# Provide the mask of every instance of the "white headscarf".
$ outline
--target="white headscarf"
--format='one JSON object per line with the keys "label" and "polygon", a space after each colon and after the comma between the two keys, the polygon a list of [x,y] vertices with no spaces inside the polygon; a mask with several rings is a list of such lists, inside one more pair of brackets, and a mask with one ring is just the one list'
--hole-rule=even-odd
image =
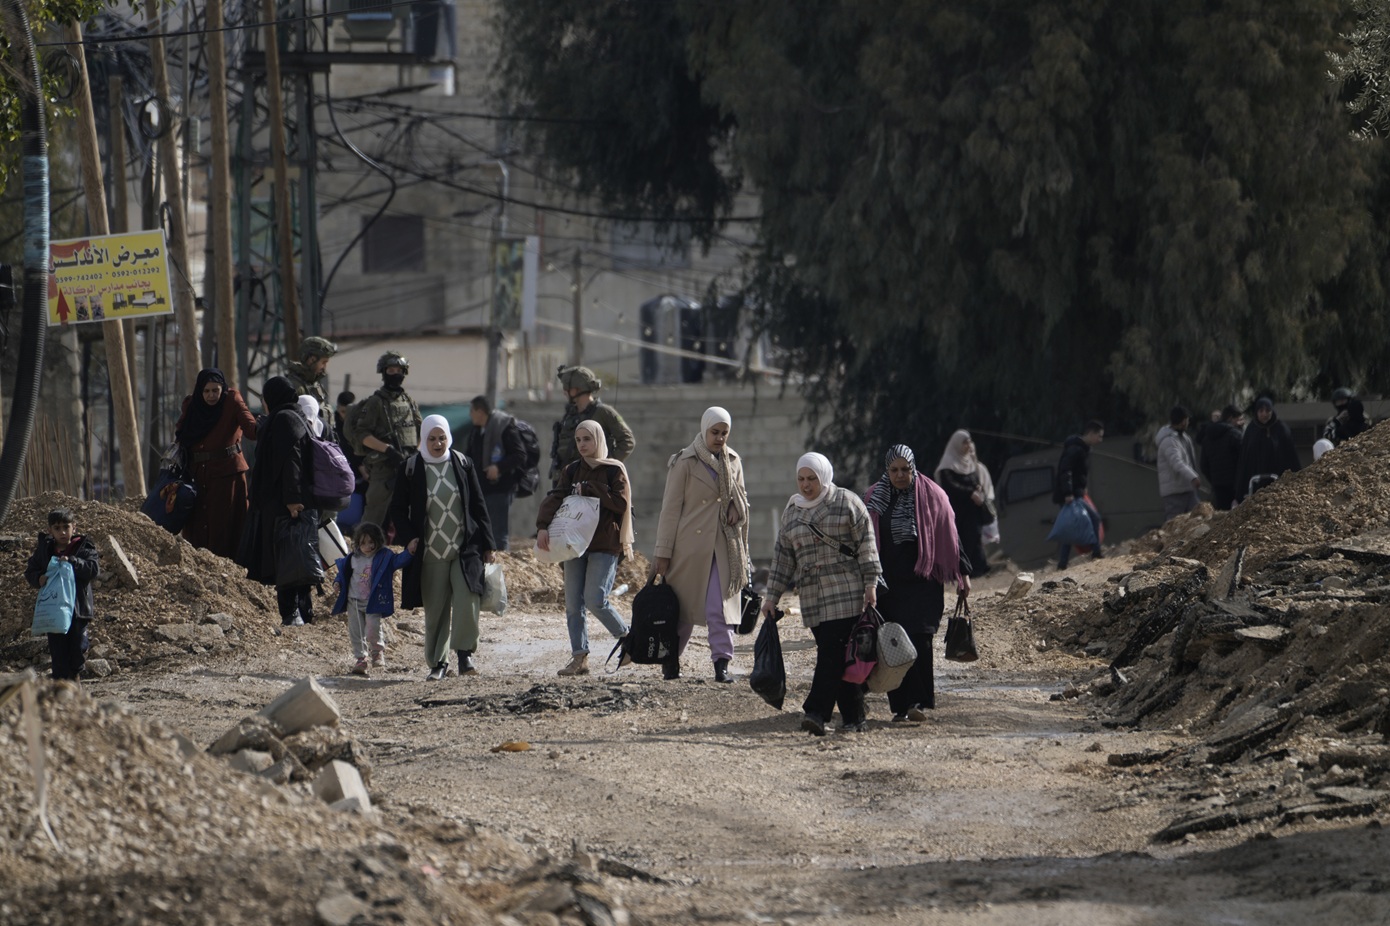
{"label": "white headscarf", "polygon": [[[746,490],[741,482],[736,484],[733,479],[728,446],[717,458],[710,449],[707,440],[710,429],[720,423],[732,428],[731,414],[722,407],[714,406],[706,409],[702,416],[700,432],[690,446],[697,459],[715,473],[720,497],[726,507],[719,514],[719,523],[729,565],[724,597],[728,598],[739,593],[749,581],[748,569],[749,557],[747,545],[749,512]],[[739,516],[738,524],[728,524],[727,504],[733,504]],[[683,455],[683,451],[672,456],[669,465],[673,465]]]}
{"label": "white headscarf", "polygon": [[954,432],[950,438],[935,471],[937,484],[941,484],[940,472],[948,469],[963,475],[976,475],[979,486],[986,499],[995,499],[995,491],[988,468],[981,464],[973,448],[967,453],[964,448],[965,442],[971,439],[969,432],[962,429]]}
{"label": "white headscarf", "polygon": [[830,462],[824,455],[814,452],[808,452],[799,458],[796,465],[796,472],[799,476],[800,469],[809,468],[815,473],[822,486],[822,492],[814,499],[808,500],[799,492],[792,495],[789,500],[789,504],[793,504],[802,509],[814,508],[827,499],[833,487],[833,468]]}
{"label": "white headscarf", "polygon": [[321,414],[321,404],[314,396],[305,394],[298,397],[297,402],[315,436],[321,438],[324,428],[324,424]]}
{"label": "white headscarf", "polygon": [[[446,418],[441,415],[430,415],[425,417],[421,425],[419,451],[425,461],[431,463],[442,463],[448,458],[453,441],[452,431]],[[436,456],[431,453],[428,447],[428,436],[436,428],[442,429],[446,436],[446,445],[443,454]]]}
{"label": "white headscarf", "polygon": [[580,422],[576,427],[576,436],[581,429],[592,434],[595,440],[596,452],[594,456],[581,456],[581,460],[591,468],[606,465],[617,467],[623,474],[625,487],[624,496],[627,502],[620,529],[620,539],[625,555],[630,554],[635,537],[632,521],[631,484],[624,464],[619,460],[610,457],[604,429],[597,421],[589,419]]}
{"label": "white headscarf", "polygon": [[706,409],[701,420],[701,429],[699,437],[702,444],[705,442],[707,433],[711,427],[718,423],[722,423],[732,427],[731,415],[725,408],[713,406]]}

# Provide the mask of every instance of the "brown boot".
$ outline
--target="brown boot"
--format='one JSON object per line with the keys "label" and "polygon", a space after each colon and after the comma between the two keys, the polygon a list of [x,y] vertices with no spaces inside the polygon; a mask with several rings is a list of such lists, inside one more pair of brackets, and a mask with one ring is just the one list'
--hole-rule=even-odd
{"label": "brown boot", "polygon": [[558,675],[563,677],[580,676],[589,674],[588,659],[588,653],[580,653],[574,655],[568,665],[558,671]]}

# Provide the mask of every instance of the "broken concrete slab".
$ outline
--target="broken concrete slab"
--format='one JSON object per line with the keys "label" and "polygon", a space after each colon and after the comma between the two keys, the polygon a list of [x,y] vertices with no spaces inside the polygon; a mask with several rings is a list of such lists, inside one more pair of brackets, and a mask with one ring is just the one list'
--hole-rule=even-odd
{"label": "broken concrete slab", "polygon": [[242,749],[233,754],[228,761],[229,766],[236,770],[252,774],[258,774],[274,764],[274,758],[270,753],[251,749]]}
{"label": "broken concrete slab", "polygon": [[1291,633],[1288,629],[1277,625],[1262,625],[1258,626],[1238,628],[1234,632],[1235,637],[1242,640],[1254,642],[1272,648],[1282,648],[1287,642]]}
{"label": "broken concrete slab", "polygon": [[313,781],[312,788],[314,795],[330,805],[349,799],[357,799],[365,809],[370,810],[371,802],[361,777],[356,768],[348,763],[338,760],[334,760],[324,767]]}
{"label": "broken concrete slab", "polygon": [[289,735],[318,726],[335,726],[340,723],[341,715],[339,708],[322,686],[314,678],[307,678],[300,681],[264,708],[260,714],[273,722],[283,735]]}
{"label": "broken concrete slab", "polygon": [[176,623],[156,626],[153,631],[156,639],[184,646],[201,646],[209,648],[221,647],[227,643],[223,629],[218,624],[198,624]]}
{"label": "broken concrete slab", "polygon": [[118,580],[128,588],[137,588],[139,584],[138,576],[134,566],[128,558],[116,538],[108,535],[106,539],[108,558],[107,565]]}
{"label": "broken concrete slab", "polygon": [[1005,594],[1005,600],[1013,600],[1025,597],[1032,589],[1035,583],[1034,575],[1030,572],[1021,572],[1016,574],[1009,588]]}

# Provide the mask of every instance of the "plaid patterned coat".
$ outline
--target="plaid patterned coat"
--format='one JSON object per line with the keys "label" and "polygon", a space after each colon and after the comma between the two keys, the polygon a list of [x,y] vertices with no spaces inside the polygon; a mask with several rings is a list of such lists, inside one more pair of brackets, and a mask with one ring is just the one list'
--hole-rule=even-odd
{"label": "plaid patterned coat", "polygon": [[[875,540],[866,507],[858,495],[836,486],[827,500],[812,509],[803,509],[789,503],[783,513],[767,590],[768,597],[775,603],[795,580],[800,598],[803,624],[809,628],[828,621],[857,617],[862,611],[865,586],[875,584],[881,571]],[[838,543],[858,550],[853,560],[839,552]],[[809,524],[815,524],[835,545],[821,540],[810,529]]]}

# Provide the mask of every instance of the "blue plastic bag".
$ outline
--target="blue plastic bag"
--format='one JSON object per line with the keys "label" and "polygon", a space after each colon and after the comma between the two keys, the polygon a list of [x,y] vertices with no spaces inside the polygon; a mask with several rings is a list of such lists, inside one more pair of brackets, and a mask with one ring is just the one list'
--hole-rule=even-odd
{"label": "blue plastic bag", "polygon": [[1047,539],[1060,544],[1083,546],[1094,546],[1098,541],[1096,530],[1087,510],[1085,499],[1077,498],[1061,508]]}
{"label": "blue plastic bag", "polygon": [[66,634],[70,628],[76,604],[76,583],[72,564],[53,556],[50,560],[46,573],[47,579],[39,591],[35,606],[31,632],[33,636],[42,636],[49,633]]}

